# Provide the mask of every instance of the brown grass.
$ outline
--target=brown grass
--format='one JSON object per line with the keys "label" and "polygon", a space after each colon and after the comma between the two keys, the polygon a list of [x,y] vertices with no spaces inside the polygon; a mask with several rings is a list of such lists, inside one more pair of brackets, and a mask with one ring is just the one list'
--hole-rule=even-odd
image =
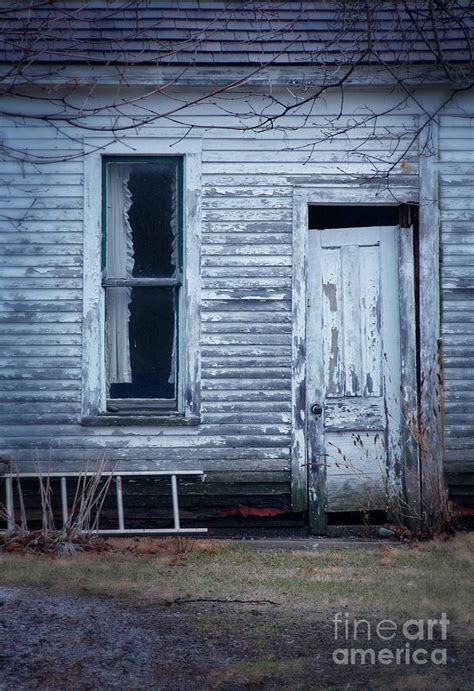
{"label": "brown grass", "polygon": [[373,612],[381,611],[384,615],[435,615],[444,610],[460,621],[469,621],[470,613],[466,604],[474,601],[474,534],[461,534],[447,542],[432,542],[412,547],[384,547],[374,550],[323,550],[312,552],[260,551],[219,541],[169,538],[115,539],[108,541],[110,550],[97,554],[89,553],[66,558],[17,554],[0,554],[0,585],[17,584],[43,586],[56,591],[85,592],[166,603],[182,598],[267,599],[303,612],[314,611],[322,607],[370,608]]}
{"label": "brown grass", "polygon": [[172,556],[188,554],[192,552],[200,552],[211,555],[226,547],[230,544],[228,541],[218,541],[206,539],[201,540],[184,536],[177,536],[175,537],[158,538],[148,537],[111,537],[104,540],[103,543],[107,550],[116,553],[126,553],[138,555],[151,555]]}

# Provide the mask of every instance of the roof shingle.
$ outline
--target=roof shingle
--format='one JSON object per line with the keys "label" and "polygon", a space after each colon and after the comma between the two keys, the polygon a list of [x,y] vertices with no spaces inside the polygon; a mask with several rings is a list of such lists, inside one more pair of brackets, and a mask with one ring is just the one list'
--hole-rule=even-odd
{"label": "roof shingle", "polygon": [[5,62],[110,64],[193,64],[197,65],[240,64],[351,64],[358,62],[369,64],[380,58],[391,64],[454,62],[470,62],[474,20],[474,0],[448,0],[432,5],[436,8],[432,16],[427,0],[369,0],[370,11],[367,15],[366,3],[358,0],[326,2],[314,0],[153,0],[22,0],[16,1],[0,0],[0,61]]}

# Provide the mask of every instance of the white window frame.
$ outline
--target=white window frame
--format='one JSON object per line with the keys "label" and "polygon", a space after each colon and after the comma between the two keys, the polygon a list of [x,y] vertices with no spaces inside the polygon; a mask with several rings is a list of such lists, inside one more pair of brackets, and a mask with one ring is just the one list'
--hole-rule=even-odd
{"label": "white window frame", "polygon": [[[201,215],[201,139],[186,139],[176,146],[176,140],[146,137],[131,137],[112,142],[95,137],[84,142],[85,151],[93,151],[84,156],[84,230],[83,253],[83,328],[82,351],[82,424],[127,424],[138,422],[152,424],[195,424],[199,422],[200,410],[200,289]],[[177,411],[166,411],[155,415],[125,414],[115,415],[106,412],[107,398],[105,359],[105,292],[102,286],[102,158],[116,155],[131,157],[135,156],[176,156],[183,160],[183,284],[180,291],[179,318],[179,353],[177,393]]]}

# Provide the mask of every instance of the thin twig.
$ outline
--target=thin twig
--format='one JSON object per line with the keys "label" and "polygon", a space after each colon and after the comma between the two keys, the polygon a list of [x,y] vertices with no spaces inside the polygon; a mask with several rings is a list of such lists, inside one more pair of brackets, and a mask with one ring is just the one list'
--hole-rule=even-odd
{"label": "thin twig", "polygon": [[263,599],[238,599],[216,598],[183,598],[179,597],[171,601],[171,604],[184,604],[200,602],[231,604],[237,603],[238,604],[267,604],[275,606],[280,606],[281,603],[276,602],[271,600]]}

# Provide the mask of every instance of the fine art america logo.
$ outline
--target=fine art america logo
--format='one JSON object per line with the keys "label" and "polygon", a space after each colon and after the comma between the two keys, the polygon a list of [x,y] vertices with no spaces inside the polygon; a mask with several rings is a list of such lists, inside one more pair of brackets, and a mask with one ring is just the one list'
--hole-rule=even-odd
{"label": "fine art america logo", "polygon": [[337,612],[334,617],[334,639],[339,647],[334,650],[332,655],[334,663],[340,665],[424,665],[428,663],[439,665],[447,665],[447,647],[433,647],[430,643],[434,641],[446,641],[449,622],[445,612],[437,619],[408,619],[401,624],[389,619],[384,619],[374,623],[364,619],[351,618],[348,613]]}

